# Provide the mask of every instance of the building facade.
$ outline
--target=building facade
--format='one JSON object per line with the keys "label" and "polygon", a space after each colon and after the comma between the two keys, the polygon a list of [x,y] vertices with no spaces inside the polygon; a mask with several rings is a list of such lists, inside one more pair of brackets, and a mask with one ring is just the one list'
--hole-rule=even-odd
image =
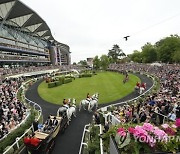
{"label": "building facade", "polygon": [[93,66],[93,59],[95,58],[87,58],[87,65],[92,68]]}
{"label": "building facade", "polygon": [[13,66],[28,66],[33,65],[37,66],[46,65],[68,65],[71,63],[70,59],[70,55],[69,46],[59,42],[54,39],[51,33],[51,31],[46,22],[34,11],[20,1],[18,0],[1,0],[0,3],[0,66],[8,65]]}

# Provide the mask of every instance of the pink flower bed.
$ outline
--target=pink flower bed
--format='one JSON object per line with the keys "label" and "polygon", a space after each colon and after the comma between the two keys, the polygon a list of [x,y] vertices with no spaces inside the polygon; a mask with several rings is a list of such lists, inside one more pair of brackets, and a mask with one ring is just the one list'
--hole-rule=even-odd
{"label": "pink flower bed", "polygon": [[180,125],[180,119],[177,119],[175,123],[173,124],[164,124],[159,127],[153,125],[149,123],[145,123],[142,125],[133,126],[127,125],[123,125],[119,128],[117,129],[117,133],[115,138],[117,143],[121,149],[121,150],[125,147],[129,146],[130,149],[132,145],[133,144],[138,145],[138,144],[142,145],[139,147],[144,147],[142,146],[146,145],[149,147],[149,150],[154,149],[160,149],[162,148],[168,151],[179,150],[179,148],[180,144],[178,140],[176,140],[176,136],[178,138],[180,135],[179,131]]}

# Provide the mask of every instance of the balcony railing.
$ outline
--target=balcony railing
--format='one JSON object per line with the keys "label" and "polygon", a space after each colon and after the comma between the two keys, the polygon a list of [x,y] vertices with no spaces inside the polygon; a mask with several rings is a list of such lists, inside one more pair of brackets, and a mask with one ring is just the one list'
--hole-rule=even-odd
{"label": "balcony railing", "polygon": [[25,51],[29,52],[27,51],[32,51],[34,53],[40,54],[44,54],[49,55],[49,53],[47,49],[42,49],[45,51],[42,51],[34,49],[22,47],[14,45],[4,43],[0,43],[0,46],[7,48],[13,49],[17,49]]}
{"label": "balcony railing", "polygon": [[49,62],[51,61],[47,58],[32,57],[25,56],[11,55],[5,55],[1,54],[0,56],[0,60],[1,62],[4,61],[21,62],[26,62],[24,61],[33,62]]}

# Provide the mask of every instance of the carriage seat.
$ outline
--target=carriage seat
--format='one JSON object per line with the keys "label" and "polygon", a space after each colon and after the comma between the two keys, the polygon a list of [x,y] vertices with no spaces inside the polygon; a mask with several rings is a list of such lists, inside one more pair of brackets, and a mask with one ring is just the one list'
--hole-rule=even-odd
{"label": "carriage seat", "polygon": [[46,139],[47,136],[49,136],[49,134],[43,132],[35,131],[35,133],[34,137],[35,137],[42,140],[45,139]]}

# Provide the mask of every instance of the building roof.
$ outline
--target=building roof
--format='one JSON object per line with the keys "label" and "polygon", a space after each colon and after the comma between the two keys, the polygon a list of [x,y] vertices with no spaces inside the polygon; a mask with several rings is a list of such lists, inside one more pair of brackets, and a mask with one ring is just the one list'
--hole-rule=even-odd
{"label": "building roof", "polygon": [[0,24],[0,28],[5,24],[10,25],[15,28],[20,28],[20,30],[32,35],[36,37],[40,37],[42,40],[46,40],[51,42],[52,43],[56,42],[59,43],[54,38],[51,33],[51,31],[46,22],[33,10],[20,1],[18,0],[0,0],[0,19],[1,23]]}

